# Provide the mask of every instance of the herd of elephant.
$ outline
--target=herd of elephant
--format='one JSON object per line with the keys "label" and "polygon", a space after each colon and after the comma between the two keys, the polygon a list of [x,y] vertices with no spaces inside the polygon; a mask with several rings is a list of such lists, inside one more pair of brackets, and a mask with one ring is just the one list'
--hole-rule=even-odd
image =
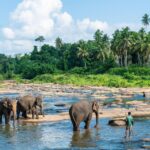
{"label": "herd of elephant", "polygon": [[0,125],[2,122],[2,116],[4,116],[5,120],[5,124],[9,124],[11,118],[13,115],[13,123],[15,124],[16,117],[18,120],[20,116],[20,113],[22,113],[22,117],[27,118],[28,118],[27,113],[32,113],[32,118],[34,119],[35,114],[37,119],[38,119],[40,114],[44,116],[43,107],[42,96],[37,96],[35,97],[30,95],[26,95],[26,96],[15,98],[17,99],[13,100],[9,98],[3,98],[0,102]]}
{"label": "herd of elephant", "polygon": [[[34,119],[36,114],[36,119],[40,118],[39,117],[39,115],[43,115],[44,118],[43,105],[43,103],[42,96],[37,96],[25,95],[27,96],[20,97],[13,100],[9,98],[4,98],[1,100],[0,101],[0,124],[2,124],[2,119],[3,115],[5,119],[5,124],[9,124],[11,117],[13,118],[13,123],[15,126],[15,120],[20,118],[20,113],[22,113],[22,117],[24,118],[28,118],[27,114],[30,113],[32,114],[32,119]],[[99,113],[99,106],[98,102],[94,101],[93,102],[83,101],[79,101],[79,102],[72,104],[72,105],[69,110],[69,113],[70,117],[73,127],[73,131],[79,131],[79,127],[81,122],[83,121],[85,124],[84,128],[87,129],[89,128],[90,122],[92,118],[92,113],[94,112],[96,116],[96,123],[95,127],[97,128],[98,127]]]}

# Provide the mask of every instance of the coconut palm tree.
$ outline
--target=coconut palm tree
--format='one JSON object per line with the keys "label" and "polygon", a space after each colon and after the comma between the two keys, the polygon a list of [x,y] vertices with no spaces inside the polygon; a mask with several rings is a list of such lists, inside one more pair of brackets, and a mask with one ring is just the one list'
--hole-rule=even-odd
{"label": "coconut palm tree", "polygon": [[78,53],[77,51],[77,56],[83,60],[85,70],[87,67],[87,59],[89,55],[86,43],[84,42],[86,41],[80,40],[79,42]]}
{"label": "coconut palm tree", "polygon": [[42,35],[38,37],[34,40],[40,43],[40,48],[42,46],[41,43],[43,43],[45,40],[44,35],[43,37]]}
{"label": "coconut palm tree", "polygon": [[107,35],[108,34],[103,34],[103,32],[99,30],[97,30],[94,35],[95,49],[96,59],[101,60],[103,62],[105,61],[109,53],[110,47],[109,39]]}
{"label": "coconut palm tree", "polygon": [[143,25],[147,28],[148,24],[149,26],[150,20],[149,15],[148,14],[144,14],[143,18],[142,16],[142,21]]}
{"label": "coconut palm tree", "polygon": [[57,37],[55,41],[55,46],[58,50],[59,49],[62,47],[63,43],[61,38]]}
{"label": "coconut palm tree", "polygon": [[119,58],[119,62],[120,66],[124,66],[127,67],[128,65],[128,53],[130,49],[132,40],[131,38],[130,31],[128,27],[125,27],[127,28],[123,28],[120,32],[119,30],[115,31],[114,36],[113,34],[113,39],[111,43],[111,47],[114,52],[115,53],[117,54]]}

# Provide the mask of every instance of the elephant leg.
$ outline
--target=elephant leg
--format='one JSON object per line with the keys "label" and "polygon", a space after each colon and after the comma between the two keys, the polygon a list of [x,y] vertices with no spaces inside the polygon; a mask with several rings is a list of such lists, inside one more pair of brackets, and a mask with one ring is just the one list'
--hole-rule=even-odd
{"label": "elephant leg", "polygon": [[73,127],[73,131],[79,131],[79,125],[80,124],[76,123],[77,122],[73,116],[71,114],[70,117]]}
{"label": "elephant leg", "polygon": [[23,111],[22,113],[22,117],[24,118],[28,118],[27,117],[26,111]]}
{"label": "elephant leg", "polygon": [[5,118],[5,124],[9,124],[9,119],[8,114],[4,114]]}
{"label": "elephant leg", "polygon": [[23,113],[25,119],[27,119],[28,118],[26,109]]}
{"label": "elephant leg", "polygon": [[2,124],[2,114],[0,114],[0,124]]}
{"label": "elephant leg", "polygon": [[79,123],[76,119],[76,124],[73,120],[73,130],[76,131],[80,131],[79,124],[80,126],[80,121]]}
{"label": "elephant leg", "polygon": [[35,109],[36,119],[39,119],[38,109],[36,107]]}
{"label": "elephant leg", "polygon": [[8,117],[8,125],[11,118],[11,111],[10,111],[6,114],[8,115],[7,119]]}
{"label": "elephant leg", "polygon": [[31,109],[32,113],[32,119],[34,119],[35,112],[35,108],[33,108]]}
{"label": "elephant leg", "polygon": [[19,119],[20,113],[20,109],[17,109],[17,121]]}
{"label": "elephant leg", "polygon": [[90,122],[92,118],[92,114],[89,114],[89,115],[86,121],[85,122],[85,126],[84,127],[85,129],[89,129]]}
{"label": "elephant leg", "polygon": [[73,131],[80,131],[79,124],[75,124],[75,122],[72,122],[73,126]]}

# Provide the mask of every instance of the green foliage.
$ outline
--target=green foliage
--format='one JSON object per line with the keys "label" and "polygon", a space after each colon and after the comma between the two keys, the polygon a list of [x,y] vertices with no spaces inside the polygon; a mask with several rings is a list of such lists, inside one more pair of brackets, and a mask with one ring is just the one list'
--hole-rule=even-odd
{"label": "green foliage", "polygon": [[87,69],[80,67],[76,67],[74,68],[70,70],[69,69],[69,73],[76,74],[85,74],[87,71]]}
{"label": "green foliage", "polygon": [[3,75],[0,74],[0,80],[1,82],[4,78]]}
{"label": "green foliage", "polygon": [[[64,43],[60,37],[56,38],[55,43],[55,47],[48,44],[42,44],[46,39],[41,35],[34,40],[41,44],[38,46],[34,46],[33,51],[29,54],[25,54],[23,55],[19,54],[14,57],[8,56],[3,55],[5,54],[0,54],[0,69],[1,79],[14,79],[19,82],[23,82],[22,79],[29,81],[25,79],[33,79],[32,82],[48,82],[64,84],[87,85],[91,85],[115,87],[150,86],[150,43],[150,32],[147,32],[146,29],[142,28],[138,31],[133,31],[128,28],[130,27],[126,27],[115,31],[111,38],[106,34],[102,31],[98,30],[94,33],[93,39],[88,41],[82,40],[72,43]],[[142,23],[146,26],[150,25],[149,24],[149,15],[145,14],[142,19]]]}
{"label": "green foliage", "polygon": [[111,73],[109,74],[115,75],[128,76],[128,74],[131,76],[135,75],[136,76],[149,76],[150,74],[150,68],[148,67],[130,67],[127,69],[122,67],[120,68],[114,68],[110,69],[108,73]]}

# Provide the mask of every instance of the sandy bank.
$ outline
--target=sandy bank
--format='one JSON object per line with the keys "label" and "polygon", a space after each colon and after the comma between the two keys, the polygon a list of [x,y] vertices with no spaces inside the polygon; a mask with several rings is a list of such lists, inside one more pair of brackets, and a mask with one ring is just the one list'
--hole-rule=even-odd
{"label": "sandy bank", "polygon": [[[128,111],[131,111],[134,118],[135,117],[150,117],[150,106],[147,108],[143,108],[143,110],[129,109],[120,108],[108,109],[101,110],[99,114],[99,118],[108,118],[121,117],[125,117],[127,115]],[[40,116],[40,119],[22,119],[20,120],[21,122],[32,123],[50,122],[55,122],[59,121],[66,120],[70,119],[69,116],[68,112],[64,113],[62,113],[55,115],[45,115],[45,117]],[[95,117],[94,113],[93,116],[94,117]]]}

